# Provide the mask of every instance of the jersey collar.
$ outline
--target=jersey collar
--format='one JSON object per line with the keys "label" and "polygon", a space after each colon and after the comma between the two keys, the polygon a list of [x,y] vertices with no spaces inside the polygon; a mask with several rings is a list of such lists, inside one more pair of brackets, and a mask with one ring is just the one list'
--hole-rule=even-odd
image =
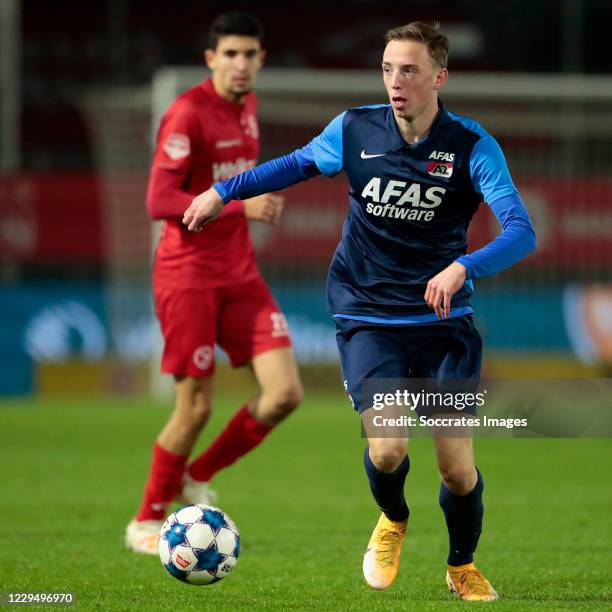
{"label": "jersey collar", "polygon": [[[201,86],[206,95],[213,101],[215,105],[222,107],[238,112],[242,111],[245,107],[245,103],[235,103],[227,100],[218,94],[214,87],[212,78],[210,78],[201,83]],[[251,94],[247,94],[247,96]]]}
{"label": "jersey collar", "polygon": [[387,120],[389,131],[391,135],[391,151],[397,151],[406,148],[413,149],[420,146],[425,143],[439,131],[441,127],[448,119],[447,112],[439,99],[438,102],[438,112],[433,122],[428,135],[422,140],[412,145],[406,142],[401,134],[391,106],[388,107],[387,114]]}

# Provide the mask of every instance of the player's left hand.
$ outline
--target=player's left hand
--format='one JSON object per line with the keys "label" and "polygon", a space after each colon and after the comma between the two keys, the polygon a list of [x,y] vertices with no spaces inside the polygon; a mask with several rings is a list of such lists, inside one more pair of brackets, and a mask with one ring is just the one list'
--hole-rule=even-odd
{"label": "player's left hand", "polygon": [[284,196],[272,193],[269,193],[244,200],[244,212],[247,219],[262,221],[271,225],[277,224],[283,209],[284,203]]}
{"label": "player's left hand", "polygon": [[452,296],[464,285],[466,278],[466,268],[461,264],[457,262],[453,263],[429,280],[424,297],[425,301],[431,308],[435,310],[438,319],[446,318],[450,315],[451,302]]}
{"label": "player's left hand", "polygon": [[182,223],[187,226],[189,231],[200,232],[205,224],[217,218],[223,207],[223,201],[216,189],[211,188],[194,198],[191,204],[184,213]]}

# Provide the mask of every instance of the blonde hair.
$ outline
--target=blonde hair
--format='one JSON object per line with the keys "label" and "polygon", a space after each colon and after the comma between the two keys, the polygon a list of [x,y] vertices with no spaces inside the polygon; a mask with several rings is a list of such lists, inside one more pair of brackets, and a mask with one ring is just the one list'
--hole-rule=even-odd
{"label": "blonde hair", "polygon": [[423,43],[427,46],[431,58],[436,65],[441,68],[447,68],[449,49],[449,42],[446,36],[439,32],[439,23],[435,22],[431,25],[419,21],[415,21],[406,25],[391,29],[385,34],[385,42],[411,40]]}

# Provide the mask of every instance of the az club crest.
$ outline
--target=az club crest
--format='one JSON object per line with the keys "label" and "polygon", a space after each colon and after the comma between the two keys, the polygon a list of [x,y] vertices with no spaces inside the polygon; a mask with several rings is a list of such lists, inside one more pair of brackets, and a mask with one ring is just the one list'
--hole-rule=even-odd
{"label": "az club crest", "polygon": [[453,162],[431,161],[428,165],[427,170],[428,174],[435,177],[448,178],[452,177],[453,169]]}

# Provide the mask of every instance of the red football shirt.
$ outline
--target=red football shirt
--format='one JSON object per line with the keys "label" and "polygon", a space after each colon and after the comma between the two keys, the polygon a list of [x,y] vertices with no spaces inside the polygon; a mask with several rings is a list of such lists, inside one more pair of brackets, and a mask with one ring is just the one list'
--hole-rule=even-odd
{"label": "red football shirt", "polygon": [[256,116],[257,100],[253,93],[249,93],[242,104],[231,103],[218,95],[210,79],[179,96],[161,119],[148,187],[147,206],[152,219],[164,219],[154,264],[153,279],[157,288],[214,288],[251,280],[259,276],[243,202],[233,201],[227,204],[217,220],[209,224],[199,233],[189,232],[181,222],[183,214],[190,204],[194,196],[210,188],[213,183],[229,178],[256,165],[260,147],[258,128]]}

